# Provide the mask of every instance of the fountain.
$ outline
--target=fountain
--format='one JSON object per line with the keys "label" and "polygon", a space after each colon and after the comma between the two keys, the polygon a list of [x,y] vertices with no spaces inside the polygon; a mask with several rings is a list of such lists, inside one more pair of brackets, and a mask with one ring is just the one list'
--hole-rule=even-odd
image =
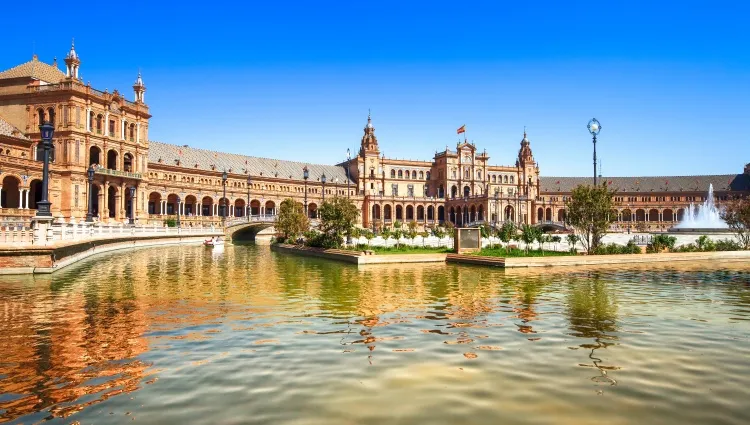
{"label": "fountain", "polygon": [[670,229],[670,231],[681,232],[729,232],[728,224],[720,218],[720,209],[714,205],[713,185],[710,183],[707,197],[701,206],[697,206],[691,203],[685,212],[683,218],[677,225]]}

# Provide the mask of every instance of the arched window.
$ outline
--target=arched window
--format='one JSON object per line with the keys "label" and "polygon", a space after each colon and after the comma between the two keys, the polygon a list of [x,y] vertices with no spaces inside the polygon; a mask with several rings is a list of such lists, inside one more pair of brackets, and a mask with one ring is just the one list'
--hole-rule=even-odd
{"label": "arched window", "polygon": [[471,194],[471,190],[469,186],[465,186],[463,191],[464,197],[469,197]]}
{"label": "arched window", "polygon": [[419,173],[419,177],[420,181],[422,179],[424,179],[424,173],[425,172],[421,171]]}
{"label": "arched window", "polygon": [[492,178],[492,182],[495,183],[496,183],[496,175],[493,175]]}
{"label": "arched window", "polygon": [[503,177],[504,183],[508,183],[508,176],[506,175]]}
{"label": "arched window", "polygon": [[96,130],[97,134],[102,134],[103,118],[101,114],[96,116]]}
{"label": "arched window", "polygon": [[467,179],[467,180],[471,178],[470,175],[470,171],[467,167],[465,170],[465,179]]}
{"label": "arched window", "polygon": [[403,177],[403,173],[402,170],[399,170],[398,173],[398,178],[402,178]]}
{"label": "arched window", "polygon": [[426,175],[426,180],[430,180],[431,175],[429,170],[428,172],[427,170]]}
{"label": "arched window", "polygon": [[417,179],[417,173],[414,169],[412,172],[412,179]]}
{"label": "arched window", "polygon": [[44,123],[45,119],[45,114],[44,109],[40,108],[39,108],[37,112],[38,121],[38,125],[42,125]]}
{"label": "arched window", "polygon": [[130,124],[129,139],[130,141],[134,141],[135,128],[135,124],[133,123]]}
{"label": "arched window", "polygon": [[510,183],[513,184],[514,182],[514,176],[510,176]]}
{"label": "arched window", "polygon": [[54,126],[55,124],[55,112],[54,108],[50,107],[47,112],[48,117],[47,117],[49,122]]}
{"label": "arched window", "polygon": [[92,110],[89,114],[89,118],[88,129],[89,131],[93,131],[93,128],[95,119],[95,115],[93,111]]}
{"label": "arched window", "polygon": [[395,178],[396,176],[396,171],[392,169],[391,172],[391,178]]}

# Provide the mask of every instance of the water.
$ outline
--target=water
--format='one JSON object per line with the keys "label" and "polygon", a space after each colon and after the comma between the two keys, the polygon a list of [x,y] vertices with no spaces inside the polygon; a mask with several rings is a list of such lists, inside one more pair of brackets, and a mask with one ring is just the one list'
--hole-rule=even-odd
{"label": "water", "polygon": [[717,208],[714,203],[713,187],[710,183],[706,199],[701,206],[695,206],[692,202],[689,206],[684,215],[683,220],[678,223],[674,228],[701,229],[727,229],[728,225],[720,216],[720,209]]}
{"label": "water", "polygon": [[750,420],[750,374],[746,373],[750,350],[750,264],[720,263],[622,268],[512,271],[446,264],[358,267],[314,259],[280,256],[263,247],[227,245],[219,254],[201,247],[157,248],[96,257],[50,276],[0,278],[0,422],[66,424],[385,424],[477,424],[500,423],[541,424],[747,424]]}

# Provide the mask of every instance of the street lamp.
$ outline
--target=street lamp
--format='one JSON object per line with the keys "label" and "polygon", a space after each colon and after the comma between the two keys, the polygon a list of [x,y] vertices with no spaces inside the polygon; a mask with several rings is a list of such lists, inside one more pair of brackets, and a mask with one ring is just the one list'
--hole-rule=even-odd
{"label": "street lamp", "polygon": [[43,147],[43,166],[42,195],[42,200],[37,203],[37,216],[52,217],[51,211],[50,207],[51,203],[48,199],[49,177],[49,166],[50,152],[53,134],[54,134],[54,126],[49,122],[45,122],[39,126]]}
{"label": "street lamp", "polygon": [[[181,199],[179,195],[176,196],[177,206],[176,220],[177,228],[180,228],[181,226],[180,221]],[[132,188],[130,189],[134,191],[134,188]]]}
{"label": "street lamp", "polygon": [[[133,185],[129,189],[130,194],[131,208],[130,207],[131,211],[129,222],[130,226],[135,224],[135,193],[136,189]],[[90,173],[90,179],[93,174],[93,170],[92,170],[88,173]],[[178,228],[179,226],[179,214],[178,216]],[[179,204],[179,197],[178,199],[178,206]]]}
{"label": "street lamp", "polygon": [[601,130],[601,126],[599,122],[596,118],[592,118],[588,123],[587,127],[593,138],[593,154],[594,176],[594,186],[598,185],[597,184],[597,171],[596,166],[597,162],[596,155],[596,148],[597,136]]}
{"label": "street lamp", "polygon": [[307,181],[309,177],[309,171],[306,165],[303,169],[304,189],[304,208],[305,214],[309,219],[309,214],[307,202]]}
{"label": "street lamp", "polygon": [[87,213],[86,218],[86,222],[93,223],[93,204],[94,200],[93,187],[93,182],[95,171],[92,164],[87,171],[87,175],[89,184],[89,199]]}
{"label": "street lamp", "polygon": [[253,182],[253,178],[252,177],[251,178],[249,173],[248,172],[247,179],[247,208],[245,208],[245,212],[247,215],[247,221],[250,221],[250,214],[254,211],[251,209],[250,202],[250,186]]}
{"label": "street lamp", "polygon": [[222,215],[222,221],[225,221],[226,215],[227,202],[226,195],[226,183],[228,178],[228,174],[226,170],[224,170],[222,174],[223,196],[223,205],[222,212],[221,217]]}
{"label": "street lamp", "polygon": [[323,192],[322,193],[322,201],[325,202],[325,186],[327,179],[327,178],[324,173],[321,176],[322,188]]}
{"label": "street lamp", "polygon": [[347,165],[346,169],[347,173],[346,172],[347,182],[347,198],[349,198],[349,192],[350,186],[349,179],[350,181],[349,174],[350,163],[351,157],[350,150],[351,149],[347,148]]}

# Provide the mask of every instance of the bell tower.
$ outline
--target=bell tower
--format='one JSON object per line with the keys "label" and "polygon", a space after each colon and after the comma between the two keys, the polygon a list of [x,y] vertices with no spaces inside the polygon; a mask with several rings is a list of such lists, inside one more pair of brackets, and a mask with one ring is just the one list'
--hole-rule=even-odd
{"label": "bell tower", "polygon": [[370,114],[368,111],[368,116],[367,123],[364,129],[364,134],[361,140],[361,144],[360,155],[364,156],[367,154],[374,154],[376,157],[379,153],[379,148],[376,135],[375,137],[375,129],[372,123]]}
{"label": "bell tower", "polygon": [[135,96],[135,103],[145,103],[144,96],[146,90],[146,86],[143,82],[142,77],[140,71],[139,72],[137,78],[133,87]]}
{"label": "bell tower", "polygon": [[367,123],[364,128],[364,134],[361,140],[361,144],[358,162],[362,164],[360,178],[360,193],[375,195],[379,193],[383,190],[382,176],[383,172],[382,163],[377,138],[375,134],[375,129],[372,123],[371,116],[368,110],[368,116]]}
{"label": "bell tower", "polygon": [[79,72],[80,60],[74,47],[74,39],[71,45],[71,49],[65,58],[66,68],[66,77],[71,78],[77,80],[79,79]]}

